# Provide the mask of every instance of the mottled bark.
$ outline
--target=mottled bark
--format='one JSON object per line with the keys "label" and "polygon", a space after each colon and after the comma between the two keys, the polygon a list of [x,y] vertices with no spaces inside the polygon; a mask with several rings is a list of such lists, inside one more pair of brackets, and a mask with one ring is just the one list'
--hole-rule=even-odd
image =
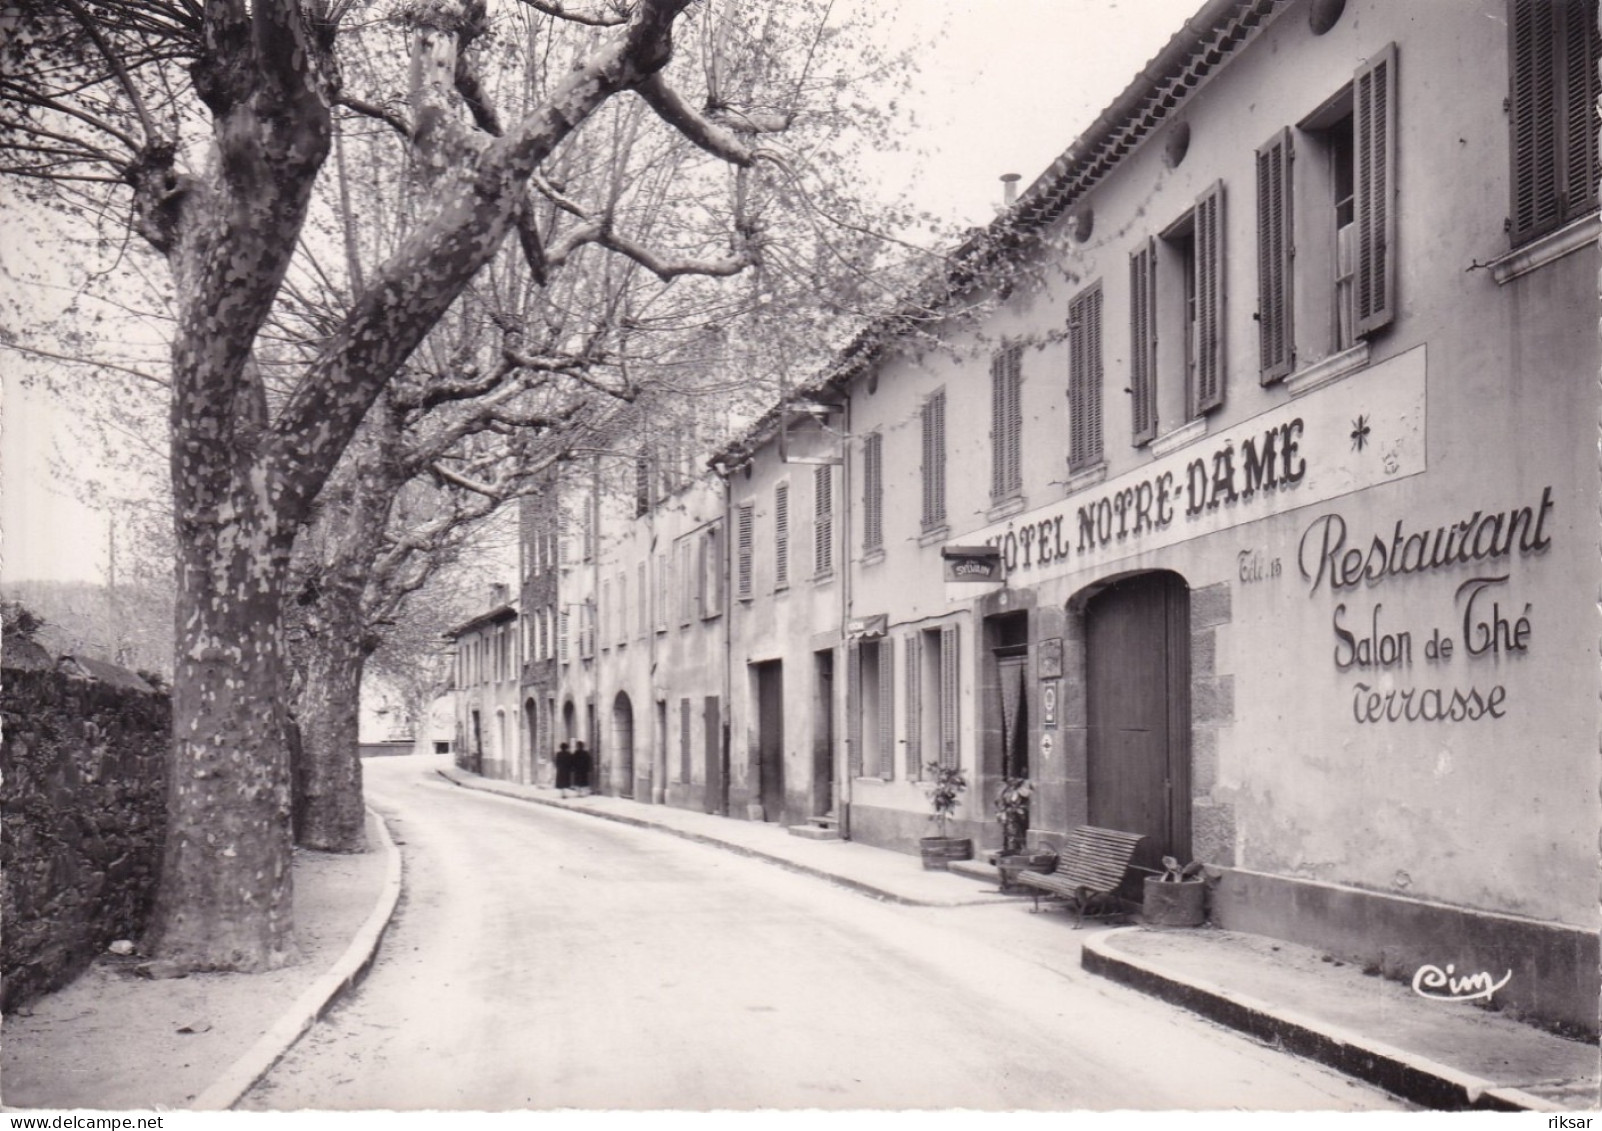
{"label": "mottled bark", "polygon": [[366,851],[359,737],[360,690],[366,654],[361,579],[328,578],[317,596],[317,634],[305,644],[305,671],[296,707],[301,743],[301,794],[297,805],[296,842],[303,847],[331,852],[352,853]]}

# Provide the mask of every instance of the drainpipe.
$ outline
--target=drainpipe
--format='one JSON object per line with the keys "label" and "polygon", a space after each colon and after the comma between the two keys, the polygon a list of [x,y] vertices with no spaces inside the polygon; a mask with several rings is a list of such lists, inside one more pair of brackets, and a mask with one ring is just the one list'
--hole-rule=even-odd
{"label": "drainpipe", "polygon": [[729,800],[731,789],[730,772],[731,768],[732,724],[734,717],[732,698],[733,671],[732,624],[734,603],[732,591],[732,572],[729,567],[735,538],[733,518],[732,485],[728,474],[719,464],[718,471],[723,487],[723,522],[724,544],[717,566],[721,573],[723,676],[723,710],[721,751],[723,792],[722,805],[724,817],[732,816]]}
{"label": "drainpipe", "polygon": [[[851,412],[852,400],[848,388],[842,387],[842,437],[840,442],[841,460],[841,497],[842,535],[838,540],[837,550],[840,564],[840,637],[842,644],[842,667],[847,687],[842,702],[851,703],[848,629],[852,608],[851,593],[850,548],[853,526],[850,445],[852,435]],[[839,785],[836,790],[840,798],[838,832],[843,839],[851,840],[850,820],[854,786],[850,772],[852,760],[848,752],[843,767],[837,767]],[[842,732],[848,746],[852,733],[851,720],[847,718]]]}

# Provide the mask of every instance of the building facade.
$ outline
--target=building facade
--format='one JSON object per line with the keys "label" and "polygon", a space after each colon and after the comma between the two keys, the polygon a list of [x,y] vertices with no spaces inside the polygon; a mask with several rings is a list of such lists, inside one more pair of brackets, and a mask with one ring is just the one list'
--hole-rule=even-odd
{"label": "building facade", "polygon": [[992,226],[966,243],[914,319],[888,318],[711,461],[718,474],[644,506],[596,507],[595,559],[584,589],[600,640],[554,668],[553,694],[600,738],[607,791],[746,819],[838,830],[852,839],[910,853],[927,832],[930,767],[962,766],[969,780],[957,824],[986,847],[1001,842],[991,803],[1007,779],[1031,781],[1030,841],[1049,846],[1085,822],[1145,833],[1144,868],[1170,855],[1210,865],[1215,923],[1305,943],[1404,980],[1425,964],[1510,975],[1497,1000],[1523,1017],[1594,1034],[1598,993],[1597,416],[1596,2],[1393,4],[1375,0],[1210,0],[1117,100]]}
{"label": "building facade", "polygon": [[461,624],[446,634],[455,652],[452,690],[455,708],[454,762],[461,768],[493,778],[526,781],[528,777],[527,747],[519,728],[519,691],[522,660],[517,606],[511,602],[509,586],[493,585],[489,610]]}

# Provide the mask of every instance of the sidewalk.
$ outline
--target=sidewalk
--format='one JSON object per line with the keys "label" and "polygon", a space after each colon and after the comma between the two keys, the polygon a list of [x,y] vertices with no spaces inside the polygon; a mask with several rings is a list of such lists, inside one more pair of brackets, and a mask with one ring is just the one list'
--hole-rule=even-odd
{"label": "sidewalk", "polygon": [[[1317,1060],[1427,1107],[1558,1112],[1597,1110],[1602,1069],[1597,1045],[1567,1040],[1466,1004],[1426,1001],[1406,987],[1327,959],[1316,950],[1262,937],[1217,930],[1151,930],[1137,927],[1083,934],[1083,967],[1310,1059]],[[903,904],[940,907],[1015,901],[996,889],[993,869],[978,864],[965,868],[966,875],[921,871],[910,856],[845,841],[816,841],[793,836],[781,825],[744,821],[606,796],[561,798],[549,788],[489,780],[449,767],[439,773],[460,786],[668,833],[741,853],[826,879],[876,898]]]}
{"label": "sidewalk", "polygon": [[280,970],[255,975],[195,974],[173,980],[151,980],[134,972],[144,959],[104,956],[72,983],[5,1018],[0,1051],[0,1103],[7,1109],[29,1108],[127,1111],[227,1109],[275,1063],[341,992],[364,974],[399,899],[401,858],[382,821],[370,809],[366,826],[371,851],[357,856],[295,850],[293,864],[298,962]]}

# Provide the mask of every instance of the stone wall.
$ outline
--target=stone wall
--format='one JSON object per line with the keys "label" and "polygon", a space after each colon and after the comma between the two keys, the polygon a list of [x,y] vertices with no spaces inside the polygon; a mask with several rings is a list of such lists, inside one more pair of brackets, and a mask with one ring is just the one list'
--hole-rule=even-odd
{"label": "stone wall", "polygon": [[69,981],[114,940],[140,938],[152,909],[164,830],[170,714],[169,697],[66,676],[53,671],[5,669],[0,697],[4,728],[0,756],[0,863],[3,867],[3,900],[0,904],[0,1008],[8,1011]]}

